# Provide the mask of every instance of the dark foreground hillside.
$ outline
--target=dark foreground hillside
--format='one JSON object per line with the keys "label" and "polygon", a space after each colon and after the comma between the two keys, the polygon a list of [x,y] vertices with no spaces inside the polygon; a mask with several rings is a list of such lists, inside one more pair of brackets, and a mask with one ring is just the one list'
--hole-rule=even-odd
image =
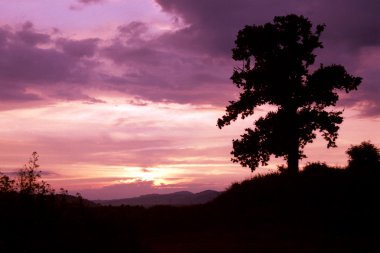
{"label": "dark foreground hillside", "polygon": [[77,202],[66,203],[53,199],[23,198],[21,196],[1,195],[0,212],[2,219],[0,239],[0,252],[144,252],[148,253],[163,252],[340,252],[380,252],[378,241],[380,234],[380,173],[359,174],[341,170],[306,171],[297,176],[274,174],[232,185],[229,190],[223,193],[213,202],[203,205],[182,207],[159,206],[150,208],[122,206],[118,207],[93,207]]}

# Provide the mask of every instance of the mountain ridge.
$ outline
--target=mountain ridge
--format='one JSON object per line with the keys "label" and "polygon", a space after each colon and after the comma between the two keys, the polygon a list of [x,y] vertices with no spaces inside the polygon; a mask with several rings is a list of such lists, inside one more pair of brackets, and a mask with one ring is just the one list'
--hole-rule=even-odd
{"label": "mountain ridge", "polygon": [[93,202],[102,205],[119,206],[124,205],[135,206],[139,206],[150,207],[159,205],[182,206],[204,204],[214,199],[221,194],[220,192],[212,190],[207,190],[196,193],[194,193],[187,191],[180,191],[172,193],[166,194],[151,194],[141,195],[137,197],[117,199],[105,200],[90,200]]}

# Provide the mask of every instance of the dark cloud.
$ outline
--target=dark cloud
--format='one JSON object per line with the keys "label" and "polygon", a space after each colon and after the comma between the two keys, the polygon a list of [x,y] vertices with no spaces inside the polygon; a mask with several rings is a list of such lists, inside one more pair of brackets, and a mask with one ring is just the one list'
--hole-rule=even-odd
{"label": "dark cloud", "polygon": [[21,45],[13,44],[4,49],[0,50],[3,59],[0,62],[0,78],[4,81],[9,81],[21,83],[47,83],[51,84],[55,82],[76,82],[83,81],[85,77],[83,70],[77,63],[75,59],[54,49],[42,49],[34,47],[26,47]]}
{"label": "dark cloud", "polygon": [[126,72],[121,76],[104,75],[103,80],[112,84],[114,89],[150,100],[159,101],[171,101],[185,103],[207,103],[217,105],[221,105],[232,99],[234,88],[229,79],[234,65],[230,59],[231,50],[237,31],[247,24],[268,22],[276,15],[283,15],[290,12],[292,8],[296,10],[303,9],[294,2],[274,1],[267,2],[259,1],[236,1],[232,2],[220,1],[201,1],[197,2],[183,1],[167,1],[156,1],[162,6],[163,10],[183,20],[186,26],[173,32],[168,32],[152,39],[142,39],[143,35],[148,31],[147,25],[141,22],[132,22],[118,28],[119,35],[112,45],[102,49],[102,55],[113,60],[115,64],[125,66]]}
{"label": "dark cloud", "polygon": [[[370,106],[362,113],[373,115],[379,114],[378,83],[380,76],[378,69],[373,70],[362,63],[363,49],[380,47],[380,20],[377,12],[380,8],[380,2],[376,0],[353,1],[337,0],[309,0],[305,1],[289,0],[240,0],[232,1],[210,0],[197,1],[179,0],[156,0],[162,10],[173,17],[173,24],[178,26],[176,30],[164,32],[160,35],[151,36],[149,24],[139,21],[134,21],[117,27],[113,40],[106,42],[96,38],[74,40],[63,37],[57,40],[53,39],[55,35],[36,31],[32,23],[28,22],[18,31],[6,28],[0,28],[0,85],[5,88],[4,97],[19,99],[39,99],[35,94],[27,93],[29,84],[50,87],[46,92],[54,96],[70,98],[86,97],[82,89],[92,79],[102,83],[100,88],[119,91],[143,100],[162,101],[169,101],[182,103],[224,105],[236,95],[237,91],[230,80],[234,65],[240,64],[232,61],[231,54],[237,32],[246,25],[261,24],[271,21],[275,16],[293,13],[306,15],[315,24],[325,23],[327,27],[322,36],[325,48],[318,51],[317,64],[342,64],[352,73],[363,76],[363,83],[357,92],[352,93],[353,98],[344,98],[341,104],[345,106],[353,106],[365,100]],[[119,69],[115,73],[94,68],[109,60]],[[76,1],[80,6],[103,2],[98,0]]]}
{"label": "dark cloud", "polygon": [[[0,95],[2,100],[25,101],[30,101],[40,99],[39,96],[29,91],[37,89],[42,91],[45,95],[50,93],[54,94],[53,90],[58,89],[63,86],[65,90],[70,90],[78,84],[85,85],[89,79],[94,63],[86,59],[82,60],[81,57],[94,55],[96,48],[96,39],[90,39],[78,41],[74,41],[65,39],[60,39],[57,43],[62,50],[55,47],[55,42],[48,33],[44,33],[36,32],[32,23],[28,22],[22,26],[21,30],[14,31],[10,28],[0,28],[0,84],[2,91]],[[65,97],[65,99],[70,99],[73,97]],[[43,43],[47,46],[40,47]],[[57,95],[63,97],[62,93]],[[78,94],[71,94],[78,97]]]}
{"label": "dark cloud", "polygon": [[[19,168],[14,168],[6,170],[3,172],[2,173],[8,176],[13,177],[17,177],[19,173],[19,170],[23,168],[21,167]],[[39,172],[42,177],[57,177],[61,176],[61,175],[55,172],[50,170],[45,170],[44,168],[44,170]]]}
{"label": "dark cloud", "polygon": [[132,38],[140,37],[140,36],[148,31],[148,26],[146,23],[135,21],[132,22],[127,24],[119,26],[118,29],[121,34],[126,36],[131,39]]}
{"label": "dark cloud", "polygon": [[1,82],[0,84],[1,90],[0,94],[0,98],[4,103],[4,101],[9,102],[9,101],[18,102],[33,101],[37,101],[41,99],[38,95],[29,93],[27,91],[22,85],[1,85]]}
{"label": "dark cloud", "polygon": [[237,31],[246,25],[259,24],[271,21],[274,16],[282,15],[286,15],[290,13],[302,14],[308,17],[315,23],[323,23],[327,24],[327,39],[343,44],[349,44],[355,47],[361,47],[380,43],[380,29],[378,15],[378,11],[380,8],[380,2],[376,0],[355,1],[339,0],[309,0],[305,1],[259,0],[255,1],[247,0],[226,1],[212,0],[199,1],[173,0],[155,0],[165,12],[181,17],[190,26],[169,36],[172,41],[182,43],[186,46],[190,45],[204,49],[208,52],[218,52],[222,54],[230,53]]}
{"label": "dark cloud", "polygon": [[[132,65],[131,67],[135,67],[137,65],[156,66],[161,63],[170,61],[170,59],[174,59],[170,56],[170,54],[147,46],[139,47],[130,47],[126,45],[117,42],[111,46],[104,49],[104,55],[112,59],[115,63],[119,64]],[[134,66],[131,64],[134,63]]]}
{"label": "dark cloud", "polygon": [[[224,105],[229,100],[233,99],[234,87],[229,79],[235,64],[231,59],[231,52],[237,32],[246,25],[259,24],[271,21],[274,16],[285,15],[291,13],[302,14],[310,18],[314,24],[326,23],[327,27],[322,39],[326,47],[318,52],[317,64],[321,63],[330,64],[344,64],[350,73],[357,73],[361,67],[358,58],[362,48],[379,44],[379,32],[380,22],[376,17],[377,13],[373,10],[380,4],[376,1],[367,1],[363,2],[353,1],[320,1],[312,0],[301,2],[295,0],[287,1],[276,0],[256,1],[244,0],[230,1],[208,0],[203,1],[169,0],[157,0],[163,11],[172,15],[175,23],[181,23],[186,24],[180,29],[165,33],[160,36],[149,39],[143,39],[148,30],[147,24],[135,21],[118,27],[118,35],[113,44],[101,50],[103,56],[112,60],[115,64],[124,66],[126,70],[124,74],[119,76],[103,75],[103,80],[111,85],[113,89],[128,93],[145,99],[157,101],[171,101],[183,103],[207,103],[217,105]],[[364,90],[361,94],[371,94],[370,84],[363,84],[360,90]],[[380,104],[370,96],[352,94],[358,97],[366,97],[371,104]],[[346,107],[354,104],[344,100]],[[364,83],[369,79],[364,76]]]}
{"label": "dark cloud", "polygon": [[165,37],[163,42],[167,43],[171,41],[173,46],[178,47],[182,45],[188,49],[200,51],[203,53],[213,55],[211,56],[221,55],[229,57],[237,31],[247,25],[264,23],[272,20],[273,16],[280,15],[284,15],[296,7],[295,1],[268,0],[264,1],[253,1],[247,0],[227,1],[209,0],[196,2],[183,0],[176,1],[170,0],[155,0],[165,12],[178,16],[189,26]]}
{"label": "dark cloud", "polygon": [[0,47],[3,47],[6,43],[9,37],[11,37],[11,33],[6,29],[2,28],[0,28]]}
{"label": "dark cloud", "polygon": [[[213,58],[206,55],[202,55],[195,51],[189,55],[181,48],[174,48],[169,44],[162,42],[166,39],[165,35],[148,40],[141,39],[141,34],[145,32],[144,25],[140,23],[131,23],[127,25],[119,27],[121,34],[111,45],[102,49],[102,55],[112,60],[115,64],[124,66],[126,70],[124,74],[119,76],[103,75],[104,81],[112,83],[114,89],[132,94],[136,96],[155,101],[170,101],[186,103],[204,103],[213,104],[221,101],[220,97],[227,98],[226,93],[231,90],[229,83],[229,73],[232,67],[227,64],[225,59],[221,58]],[[220,86],[216,89],[215,84]],[[226,89],[220,89],[221,86]],[[214,95],[218,92],[218,96]]]}
{"label": "dark cloud", "polygon": [[97,48],[97,44],[99,40],[100,39],[92,39],[76,40],[60,39],[57,41],[57,45],[62,48],[65,53],[74,57],[93,57],[96,52]]}
{"label": "dark cloud", "polygon": [[34,30],[33,24],[30,22],[26,22],[23,26],[21,31],[16,32],[15,35],[19,41],[21,41],[32,46],[34,46],[38,44],[45,44],[51,42],[50,37],[50,35],[36,32]]}
{"label": "dark cloud", "polygon": [[380,69],[379,68],[376,70],[368,68],[363,71],[365,72],[360,75],[366,78],[365,79],[357,91],[351,96],[346,97],[343,93],[340,104],[344,106],[357,106],[360,111],[361,109],[361,116],[366,117],[378,117],[380,114],[380,105],[379,101],[380,91],[379,73]]}
{"label": "dark cloud", "polygon": [[373,45],[378,45],[380,42],[380,21],[378,17],[378,11],[380,8],[380,2],[375,0],[352,1],[340,0],[331,1],[325,0],[310,0],[304,2],[305,15],[310,17],[314,21],[320,23],[325,23],[327,26],[325,38],[330,42],[349,45],[350,49],[355,49]]}
{"label": "dark cloud", "polygon": [[[164,35],[156,42],[166,48],[180,52],[184,55],[207,55],[214,58],[221,57],[227,59],[231,57],[231,49],[234,45],[234,40],[238,31],[246,25],[259,24],[271,21],[275,16],[293,13],[305,15],[315,24],[325,23],[327,27],[322,37],[326,49],[318,51],[318,64],[322,62],[329,64],[335,63],[345,65],[350,73],[362,73],[363,81],[358,93],[352,93],[354,103],[350,103],[348,99],[343,100],[345,106],[350,106],[358,103],[364,99],[370,106],[367,111],[363,107],[363,113],[380,114],[376,108],[380,107],[378,84],[380,77],[380,72],[370,73],[364,71],[359,61],[362,49],[380,46],[380,20],[377,13],[380,8],[380,2],[375,0],[356,1],[336,0],[332,1],[322,0],[295,1],[267,0],[252,1],[248,0],[225,1],[213,0],[197,1],[175,0],[156,0],[163,10],[181,20],[188,25],[184,28]],[[229,75],[225,72],[219,71],[225,78]],[[213,95],[222,99],[217,93]],[[205,66],[210,68],[210,64]]]}

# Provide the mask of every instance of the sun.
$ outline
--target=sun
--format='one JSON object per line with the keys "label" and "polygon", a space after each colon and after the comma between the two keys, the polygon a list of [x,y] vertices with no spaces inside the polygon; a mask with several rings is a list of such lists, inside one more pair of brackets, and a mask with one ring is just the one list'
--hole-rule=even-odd
{"label": "sun", "polygon": [[138,181],[153,182],[154,185],[160,185],[164,183],[166,184],[164,179],[162,178],[165,178],[165,173],[164,171],[157,168],[136,167],[125,167],[124,170],[126,171],[125,175],[126,177],[132,179],[130,180],[136,182]]}

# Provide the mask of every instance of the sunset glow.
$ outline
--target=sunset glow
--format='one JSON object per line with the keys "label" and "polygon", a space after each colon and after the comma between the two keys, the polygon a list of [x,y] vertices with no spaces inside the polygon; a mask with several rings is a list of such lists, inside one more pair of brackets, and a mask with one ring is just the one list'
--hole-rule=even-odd
{"label": "sunset glow", "polygon": [[[348,12],[333,13],[314,0],[314,11],[309,10],[307,3],[278,4],[273,10],[259,11],[265,1],[240,1],[246,6],[233,12],[227,3],[214,8],[211,1],[141,0],[126,1],[116,0],[95,1],[86,4],[82,1],[68,0],[49,2],[44,0],[22,1],[0,2],[1,15],[0,20],[0,123],[0,171],[11,174],[23,165],[34,150],[38,152],[44,179],[57,189],[63,187],[72,192],[79,192],[89,199],[122,198],[157,192],[172,192],[180,190],[199,191],[209,189],[223,190],[232,183],[253,176],[250,170],[230,162],[231,140],[239,137],[245,128],[252,126],[253,118],[238,121],[220,131],[216,125],[217,119],[224,114],[225,106],[239,94],[229,79],[236,64],[231,59],[231,50],[236,34],[244,25],[272,20],[273,16],[293,12],[308,15],[313,23],[326,23],[327,31],[323,38],[325,48],[318,53],[317,62],[344,64],[352,73],[363,77],[363,83],[355,93],[340,96],[339,108],[344,109],[344,120],[340,130],[336,149],[326,149],[326,142],[320,137],[305,149],[309,159],[302,160],[301,165],[311,161],[320,161],[343,167],[347,162],[345,151],[349,146],[368,140],[379,146],[380,112],[379,91],[380,69],[380,39],[377,31],[377,39],[370,43],[361,38],[361,27],[366,24],[341,24],[353,22]],[[254,174],[274,171],[284,161],[273,159],[267,167],[259,168]],[[359,14],[366,8],[359,4],[345,7],[357,10]],[[266,113],[269,107],[264,107],[254,118]],[[369,34],[372,27],[365,27]],[[376,26],[380,25],[376,15]],[[363,12],[364,17],[372,16]],[[215,24],[221,25],[217,30]]]}

